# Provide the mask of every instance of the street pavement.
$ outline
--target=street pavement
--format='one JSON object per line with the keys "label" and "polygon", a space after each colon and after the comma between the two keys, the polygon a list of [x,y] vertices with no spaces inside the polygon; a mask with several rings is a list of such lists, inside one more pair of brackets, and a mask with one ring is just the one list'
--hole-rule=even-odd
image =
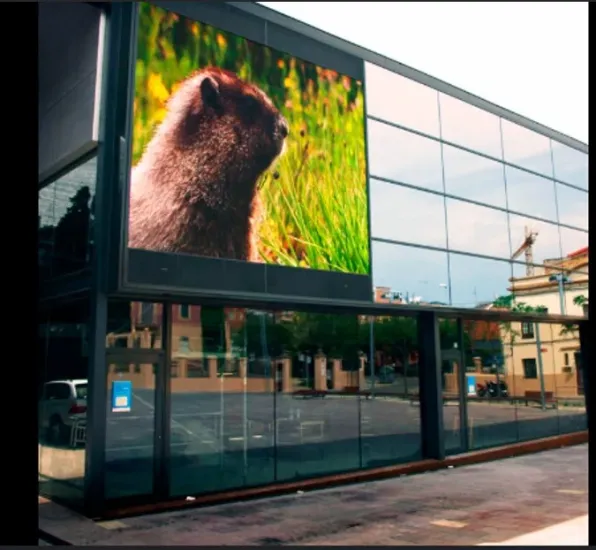
{"label": "street pavement", "polygon": [[40,528],[59,538],[77,545],[388,545],[558,545],[587,544],[588,484],[588,445],[584,444],[490,462],[427,473],[273,498],[122,519],[95,523],[42,499],[39,506]]}

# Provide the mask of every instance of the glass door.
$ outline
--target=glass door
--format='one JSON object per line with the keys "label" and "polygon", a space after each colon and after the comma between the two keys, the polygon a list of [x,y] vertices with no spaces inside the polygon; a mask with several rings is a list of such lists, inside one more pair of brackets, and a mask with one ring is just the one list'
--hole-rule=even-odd
{"label": "glass door", "polygon": [[161,351],[132,350],[108,350],[107,355],[107,381],[105,472],[105,498],[109,500],[146,495],[151,495],[163,493],[164,470],[163,463],[165,439],[164,427],[165,411],[165,394],[161,380],[163,373],[163,355]]}
{"label": "glass door", "polygon": [[468,446],[467,437],[466,404],[464,391],[465,371],[462,349],[462,324],[460,320],[454,319],[441,319],[439,324],[440,328],[442,392],[443,404],[443,416],[445,451],[447,455],[460,453],[466,451]]}

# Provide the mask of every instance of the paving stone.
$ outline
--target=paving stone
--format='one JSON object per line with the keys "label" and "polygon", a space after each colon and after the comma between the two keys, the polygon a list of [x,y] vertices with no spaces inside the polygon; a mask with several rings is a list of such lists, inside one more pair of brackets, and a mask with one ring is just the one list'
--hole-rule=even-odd
{"label": "paving stone", "polygon": [[57,529],[60,537],[76,545],[239,545],[252,546],[275,545],[469,545],[499,543],[583,516],[588,511],[588,445],[581,445],[476,465],[302,494],[131,518],[123,520],[125,527],[115,522],[103,526],[52,506],[40,506],[40,522],[51,533]]}

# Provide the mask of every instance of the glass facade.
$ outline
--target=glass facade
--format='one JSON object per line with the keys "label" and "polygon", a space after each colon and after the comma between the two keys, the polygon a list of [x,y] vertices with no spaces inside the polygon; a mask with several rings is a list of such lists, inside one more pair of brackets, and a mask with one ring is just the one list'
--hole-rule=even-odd
{"label": "glass facade", "polygon": [[[516,296],[515,290],[522,285],[547,283],[547,291],[540,287],[550,313],[565,313],[558,305],[558,283],[549,280],[551,270],[567,271],[575,268],[575,255],[588,246],[588,204],[587,155],[519,125],[366,62],[365,94],[368,117],[368,142],[371,233],[373,256],[373,283],[378,301],[386,301],[382,296],[391,295],[393,303],[440,304],[470,308],[503,302],[503,298]],[[529,277],[540,277],[546,281],[529,280]],[[432,264],[434,271],[432,276],[427,275]]]}
{"label": "glass facade", "polygon": [[[582,322],[566,323],[542,315],[588,316],[588,155],[422,84],[365,62],[366,134],[370,230],[371,302],[309,301],[300,287],[265,299],[257,292],[237,297],[223,294],[225,283],[210,295],[171,287],[167,293],[130,285],[125,292],[97,286],[108,270],[90,280],[91,267],[113,258],[102,246],[113,237],[115,220],[110,151],[102,164],[107,175],[96,186],[97,158],[80,159],[73,169],[39,190],[39,266],[41,283],[86,279],[86,286],[44,285],[39,326],[39,491],[98,516],[106,508],[271,485],[413,462],[587,429]],[[243,263],[235,262],[217,272],[222,278],[243,278]],[[173,254],[161,271],[184,271]],[[292,282],[293,268],[280,268],[274,276]],[[105,191],[100,208],[95,212],[96,190]],[[183,272],[188,281],[201,276],[200,270]],[[324,154],[317,151],[310,160],[323,163]],[[333,279],[328,279],[329,297],[333,296]],[[106,136],[120,135],[107,127]]]}

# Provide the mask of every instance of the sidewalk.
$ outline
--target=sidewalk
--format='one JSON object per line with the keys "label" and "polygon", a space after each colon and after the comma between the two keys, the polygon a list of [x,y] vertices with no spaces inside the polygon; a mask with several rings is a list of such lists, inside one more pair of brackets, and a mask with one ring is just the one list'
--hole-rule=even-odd
{"label": "sidewalk", "polygon": [[75,545],[404,545],[560,545],[587,544],[588,484],[588,445],[584,444],[509,459],[393,479],[287,496],[95,523],[51,503],[39,504],[40,529]]}

